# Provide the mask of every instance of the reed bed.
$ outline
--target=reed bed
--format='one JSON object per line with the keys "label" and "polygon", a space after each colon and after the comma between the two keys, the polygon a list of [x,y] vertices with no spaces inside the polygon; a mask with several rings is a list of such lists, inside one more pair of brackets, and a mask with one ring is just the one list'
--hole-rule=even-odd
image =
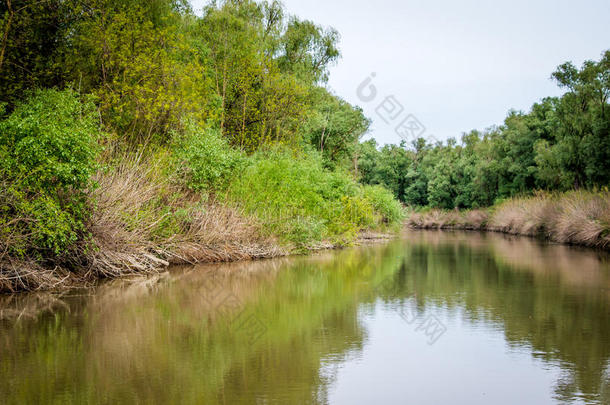
{"label": "reed bed", "polygon": [[517,235],[541,237],[556,242],[606,249],[610,248],[610,191],[592,192],[579,190],[563,193],[538,193],[531,197],[513,198],[489,209],[483,210],[455,211],[430,210],[412,213],[406,222],[410,227],[418,229],[461,229],[494,231]]}
{"label": "reed bed", "polygon": [[262,236],[261,228],[255,219],[232,207],[209,201],[203,201],[200,196],[186,192],[168,182],[167,176],[156,176],[151,165],[132,164],[120,164],[110,175],[101,175],[98,180],[99,186],[95,200],[99,202],[92,220],[93,239],[98,249],[89,256],[92,270],[106,276],[115,277],[125,271],[154,271],[158,268],[173,264],[209,262],[222,262],[280,256],[284,253],[273,238]]}
{"label": "reed bed", "polygon": [[170,176],[160,174],[154,164],[125,159],[107,171],[100,171],[95,178],[97,186],[91,193],[95,203],[89,225],[90,235],[72,251],[67,253],[57,262],[44,262],[3,254],[12,241],[7,237],[0,239],[0,292],[9,292],[58,289],[73,286],[83,286],[102,278],[113,278],[126,275],[156,273],[173,264],[224,262],[274,257],[284,255],[288,252],[273,238],[261,232],[261,226],[256,219],[233,207],[205,199],[171,183]]}

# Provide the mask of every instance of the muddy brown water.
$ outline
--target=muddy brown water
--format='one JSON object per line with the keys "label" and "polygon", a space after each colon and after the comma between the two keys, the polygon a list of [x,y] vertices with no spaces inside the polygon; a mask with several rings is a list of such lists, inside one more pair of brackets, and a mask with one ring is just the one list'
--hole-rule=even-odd
{"label": "muddy brown water", "polygon": [[610,261],[607,254],[587,249],[543,243],[532,239],[481,233],[414,231],[386,243],[298,257],[256,262],[174,268],[160,276],[114,281],[93,289],[62,294],[32,294],[0,297],[0,403],[11,404],[540,404],[555,403],[610,404]]}

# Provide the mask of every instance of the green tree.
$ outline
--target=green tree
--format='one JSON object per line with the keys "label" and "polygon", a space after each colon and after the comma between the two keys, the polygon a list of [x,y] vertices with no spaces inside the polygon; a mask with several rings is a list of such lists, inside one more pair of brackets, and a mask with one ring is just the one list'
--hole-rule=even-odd
{"label": "green tree", "polygon": [[325,29],[309,21],[302,21],[293,16],[288,23],[286,30],[281,39],[281,54],[278,61],[282,71],[294,74],[302,80],[308,83],[326,82],[328,78],[328,67],[337,60],[341,54],[337,46],[339,38],[338,32],[332,28]]}
{"label": "green tree", "polygon": [[361,109],[353,106],[322,88],[317,88],[312,91],[312,100],[313,108],[301,131],[305,139],[314,148],[320,151],[324,157],[328,166],[334,167],[339,163],[352,162],[356,152],[356,148],[361,138],[368,130],[370,122],[364,115]]}

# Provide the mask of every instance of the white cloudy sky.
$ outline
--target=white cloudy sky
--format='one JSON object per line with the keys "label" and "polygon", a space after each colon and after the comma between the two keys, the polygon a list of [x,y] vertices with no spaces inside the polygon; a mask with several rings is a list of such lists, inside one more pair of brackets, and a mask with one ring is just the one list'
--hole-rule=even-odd
{"label": "white cloudy sky", "polygon": [[[579,65],[586,59],[598,59],[602,51],[610,48],[610,0],[513,0],[509,1],[439,0],[283,0],[289,13],[322,25],[335,27],[341,34],[342,59],[331,71],[330,87],[340,96],[352,103],[360,105],[373,121],[372,132],[367,136],[376,138],[380,144],[401,142],[392,125],[385,124],[375,113],[375,109],[384,96],[393,95],[405,108],[405,114],[412,113],[425,125],[428,134],[440,139],[459,136],[470,129],[483,129],[502,122],[509,109],[525,110],[542,97],[560,94],[560,90],[549,78],[556,66],[569,60]],[[356,95],[357,86],[374,71],[377,76],[373,82],[380,95],[374,102],[364,103]],[[192,0],[193,8],[200,9],[207,0]]]}

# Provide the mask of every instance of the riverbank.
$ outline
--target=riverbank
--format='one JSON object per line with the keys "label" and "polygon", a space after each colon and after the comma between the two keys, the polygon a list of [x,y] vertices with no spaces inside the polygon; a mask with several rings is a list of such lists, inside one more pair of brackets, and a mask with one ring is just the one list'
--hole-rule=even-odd
{"label": "riverbank", "polygon": [[607,190],[600,192],[574,191],[565,193],[539,193],[532,197],[514,198],[487,209],[461,210],[446,211],[434,209],[412,212],[407,219],[408,226],[417,229],[445,229],[490,231],[525,236],[540,237],[554,242],[606,249],[610,249],[610,194]]}
{"label": "riverbank", "polygon": [[[81,229],[60,223],[62,211],[45,212],[45,229],[30,221],[30,212],[24,211],[23,206],[30,207],[37,203],[36,195],[27,196],[27,201],[16,203],[9,187],[0,190],[0,200],[10,208],[0,233],[0,293],[40,290],[54,290],[91,285],[99,280],[138,274],[150,274],[163,271],[168,265],[244,261],[276,257],[352,245],[399,230],[403,217],[402,208],[389,191],[380,187],[360,186],[349,174],[322,168],[322,162],[309,155],[296,155],[281,149],[259,153],[251,156],[238,155],[239,166],[218,174],[198,188],[194,180],[232,150],[227,144],[218,142],[212,154],[205,144],[190,159],[176,159],[169,153],[137,159],[133,157],[101,158],[102,168],[92,178],[92,187],[83,196],[88,212]],[[76,235],[56,252],[45,247],[40,238],[45,233],[61,241],[65,234]]]}
{"label": "riverbank", "polygon": [[[145,242],[139,245],[122,243],[124,238],[113,239],[116,235],[96,233],[96,249],[81,252],[91,264],[80,268],[54,267],[46,266],[32,259],[28,260],[8,257],[3,257],[0,263],[0,295],[32,291],[62,291],[77,288],[84,288],[93,286],[103,279],[114,279],[132,276],[161,274],[169,267],[175,265],[184,265],[254,261],[343,248],[345,243],[322,241],[303,248],[283,244],[276,238],[262,236],[260,225],[246,221],[246,217],[233,210],[217,205],[210,205],[201,223],[202,232],[197,235],[175,235],[172,248],[151,245]],[[362,232],[348,245],[365,245],[388,241],[397,235],[397,232],[376,232],[367,230]],[[221,240],[213,241],[222,229],[226,232]]]}

